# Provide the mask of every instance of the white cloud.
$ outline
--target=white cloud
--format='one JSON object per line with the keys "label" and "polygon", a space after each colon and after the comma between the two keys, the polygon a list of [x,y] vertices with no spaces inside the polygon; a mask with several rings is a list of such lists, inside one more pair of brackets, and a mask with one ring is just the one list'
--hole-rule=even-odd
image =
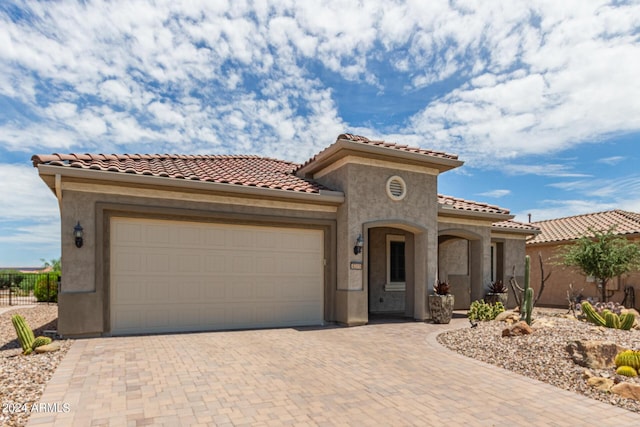
{"label": "white cloud", "polygon": [[53,194],[39,177],[37,169],[32,167],[28,158],[25,158],[25,165],[6,164],[0,163],[0,182],[11,184],[3,187],[2,198],[2,203],[5,208],[0,209],[0,222],[28,219],[39,220],[45,220],[58,217],[59,213],[56,199]]}
{"label": "white cloud", "polygon": [[532,209],[522,212],[514,213],[516,221],[528,222],[528,214],[531,214],[532,222],[536,222],[546,220],[603,211],[620,208],[616,203],[604,202],[598,202],[591,200],[583,200],[573,199],[571,200],[545,200],[540,203],[546,207]]}
{"label": "white cloud", "polygon": [[588,177],[591,175],[576,172],[572,172],[569,166],[562,164],[542,163],[544,164],[507,164],[501,167],[506,174],[513,175],[524,175],[528,174],[552,177]]}
{"label": "white cloud", "polygon": [[512,193],[510,192],[512,191],[505,189],[497,189],[493,190],[480,193],[478,193],[478,195],[486,197],[499,198],[506,196]]}
{"label": "white cloud", "polygon": [[598,159],[598,162],[613,166],[625,160],[625,157],[619,156],[613,156],[609,157]]}
{"label": "white cloud", "polygon": [[[370,137],[456,153],[470,165],[498,167],[506,173],[571,178],[574,183],[587,176],[566,164],[525,165],[521,157],[532,154],[549,155],[587,142],[595,143],[610,136],[640,131],[640,91],[640,43],[636,34],[640,23],[640,4],[601,0],[556,2],[516,0],[508,2],[390,1],[345,2],[341,0],[176,2],[172,1],[46,2],[28,1],[11,3],[24,11],[24,18],[13,19],[4,7],[0,12],[0,142],[8,153],[65,151],[114,152],[253,153],[303,162],[347,129]],[[391,106],[388,122],[357,119],[370,111],[366,103],[357,103],[364,91],[398,102]],[[587,187],[583,182],[574,188],[596,198],[612,197],[614,186]],[[613,155],[599,161],[611,165],[623,160]],[[424,94],[424,100],[410,101],[406,94]],[[567,210],[579,210],[580,204],[567,204]],[[500,193],[486,192],[488,197],[500,197]],[[361,108],[353,112],[351,100]]]}

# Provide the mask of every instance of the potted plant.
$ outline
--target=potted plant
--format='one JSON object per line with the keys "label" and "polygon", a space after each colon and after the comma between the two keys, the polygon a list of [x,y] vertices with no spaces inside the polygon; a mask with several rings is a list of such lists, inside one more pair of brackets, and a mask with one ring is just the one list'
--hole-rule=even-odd
{"label": "potted plant", "polygon": [[490,283],[487,294],[485,296],[485,300],[487,303],[494,304],[497,302],[501,302],[506,308],[508,297],[507,288],[505,284],[501,280],[497,280],[497,281]]}
{"label": "potted plant", "polygon": [[452,318],[454,303],[454,295],[450,293],[450,285],[446,282],[436,281],[434,285],[434,294],[428,297],[430,311],[433,322],[439,324],[448,324]]}

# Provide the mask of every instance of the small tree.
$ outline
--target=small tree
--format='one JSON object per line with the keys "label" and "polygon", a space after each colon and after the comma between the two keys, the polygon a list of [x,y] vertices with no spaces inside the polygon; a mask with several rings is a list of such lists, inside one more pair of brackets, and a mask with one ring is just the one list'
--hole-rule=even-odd
{"label": "small tree", "polygon": [[628,272],[636,270],[640,267],[640,246],[614,233],[615,227],[611,227],[606,231],[596,231],[590,228],[589,232],[593,235],[585,235],[577,240],[574,244],[568,247],[564,254],[563,264],[565,265],[579,268],[585,275],[594,277],[601,292],[601,299],[604,303],[607,299],[606,286],[609,280]]}

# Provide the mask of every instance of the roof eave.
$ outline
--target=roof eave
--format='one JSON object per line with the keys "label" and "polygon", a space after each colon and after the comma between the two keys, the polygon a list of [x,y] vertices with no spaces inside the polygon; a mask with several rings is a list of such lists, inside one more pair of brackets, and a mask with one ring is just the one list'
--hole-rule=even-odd
{"label": "roof eave", "polygon": [[415,152],[404,151],[397,149],[361,143],[344,139],[338,139],[335,143],[325,149],[316,155],[314,159],[300,167],[297,172],[304,175],[311,175],[325,168],[336,160],[340,158],[341,151],[358,153],[367,156],[381,156],[388,159],[391,158],[420,164],[429,165],[441,173],[461,166],[465,163],[460,160],[443,158]]}
{"label": "roof eave", "polygon": [[[39,164],[37,166],[39,174],[44,181],[44,176],[53,176],[57,175],[95,181],[108,181],[116,183],[126,184],[160,186],[223,193],[229,193],[239,196],[286,199],[334,205],[341,205],[344,201],[344,193],[338,191],[322,190],[318,193],[312,193],[297,191],[220,183],[204,181],[172,178],[95,170]],[[45,182],[55,193],[55,188]]]}
{"label": "roof eave", "polygon": [[519,228],[505,227],[496,225],[492,225],[492,231],[504,233],[509,233],[526,235],[535,236],[542,232],[538,229],[527,229]]}
{"label": "roof eave", "polygon": [[438,209],[438,216],[447,217],[461,217],[485,220],[494,222],[498,222],[513,219],[514,215],[502,213],[482,212],[478,211],[466,210],[459,209],[446,205],[439,204]]}

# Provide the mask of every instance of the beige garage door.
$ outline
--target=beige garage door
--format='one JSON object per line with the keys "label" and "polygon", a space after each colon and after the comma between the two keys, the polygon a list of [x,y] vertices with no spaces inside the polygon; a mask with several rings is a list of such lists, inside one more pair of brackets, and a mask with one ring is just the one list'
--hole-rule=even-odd
{"label": "beige garage door", "polygon": [[122,334],[309,325],[318,325],[323,323],[323,236],[321,230],[249,226],[124,218],[111,218],[111,262],[110,266],[111,302],[111,326],[113,334]]}

